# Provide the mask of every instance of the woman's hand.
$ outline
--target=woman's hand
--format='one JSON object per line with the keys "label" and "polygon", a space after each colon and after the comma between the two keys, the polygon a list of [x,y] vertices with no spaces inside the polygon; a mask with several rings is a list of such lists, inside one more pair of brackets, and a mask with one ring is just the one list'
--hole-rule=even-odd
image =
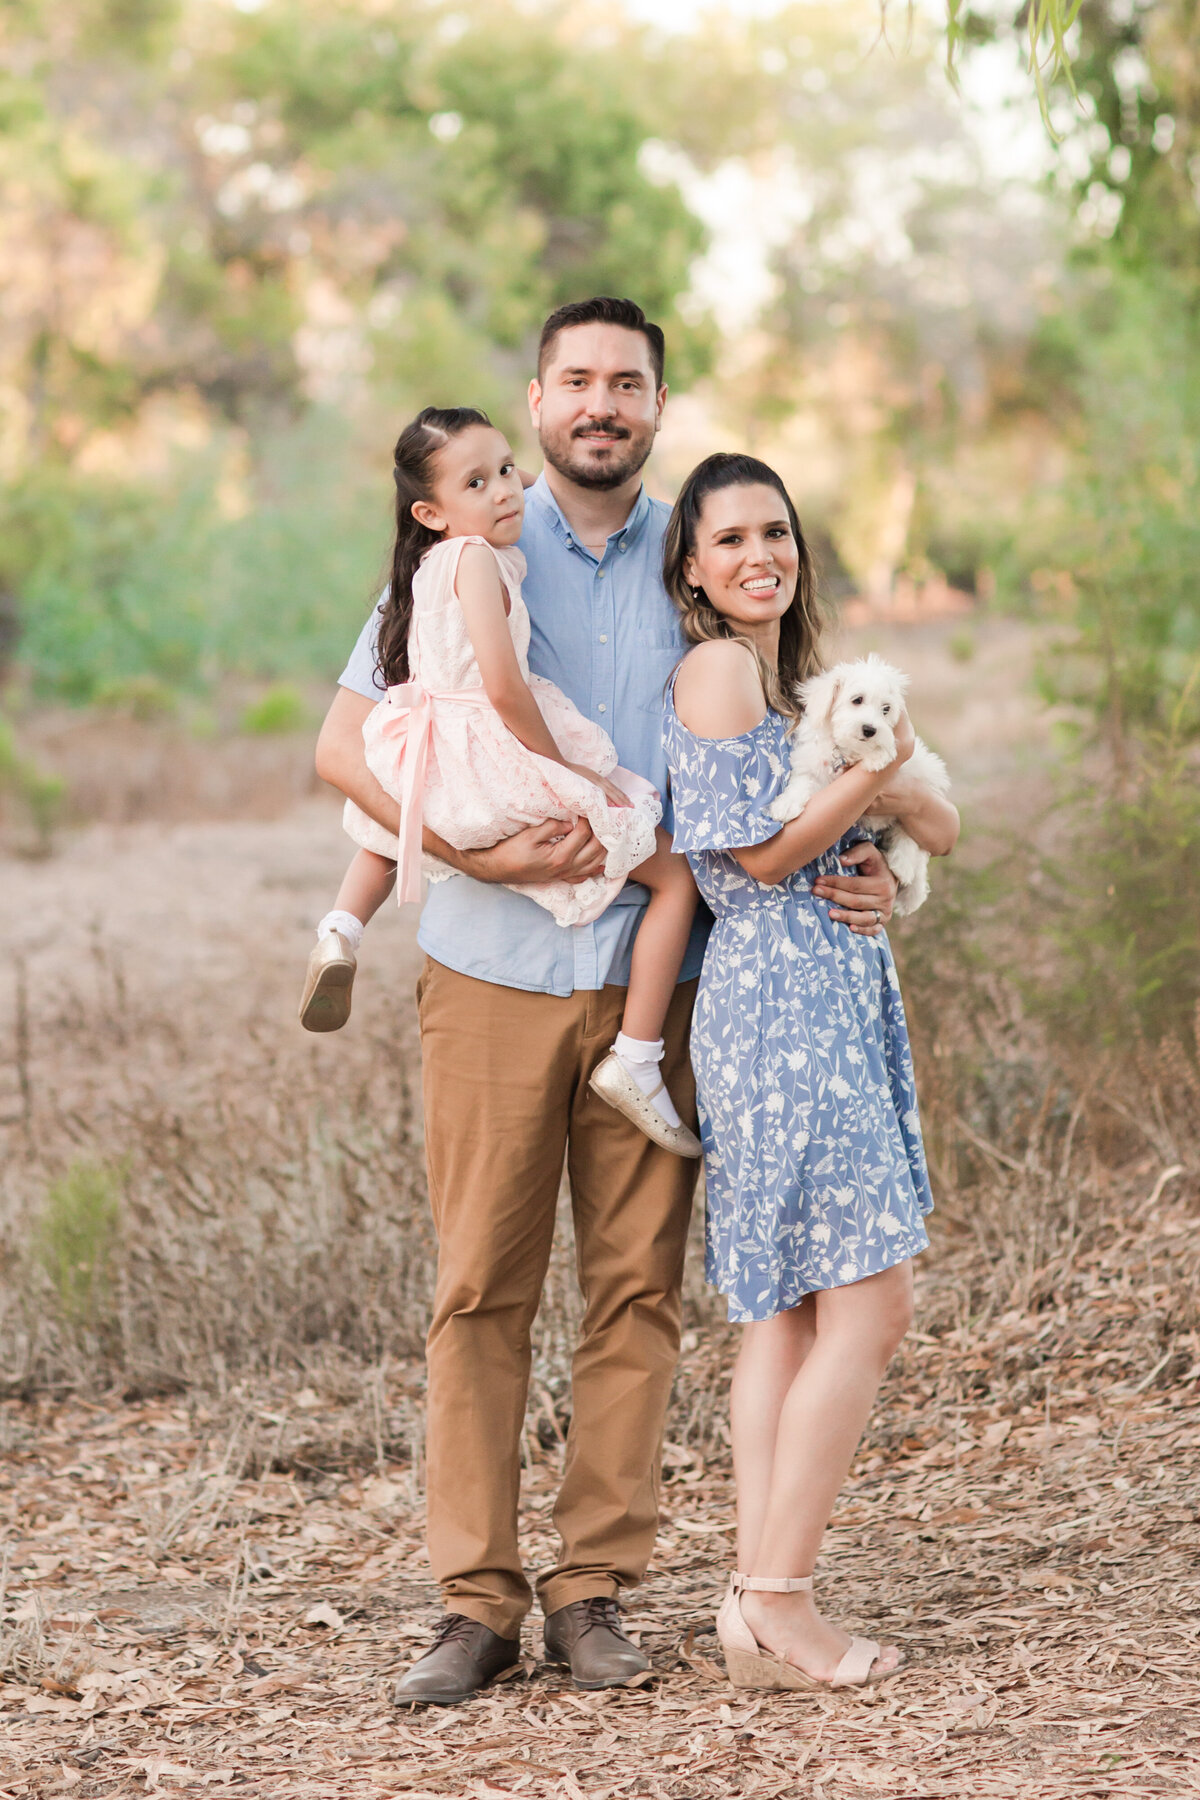
{"label": "woman's hand", "polygon": [[604,793],[610,805],[629,807],[633,804],[629,797],[615,782],[584,765],[569,762],[564,765],[594,784]]}
{"label": "woman's hand", "polygon": [[894,729],[895,755],[890,768],[898,774],[903,765],[910,760],[914,752],[916,743],[916,735],[907,711],[904,710]]}

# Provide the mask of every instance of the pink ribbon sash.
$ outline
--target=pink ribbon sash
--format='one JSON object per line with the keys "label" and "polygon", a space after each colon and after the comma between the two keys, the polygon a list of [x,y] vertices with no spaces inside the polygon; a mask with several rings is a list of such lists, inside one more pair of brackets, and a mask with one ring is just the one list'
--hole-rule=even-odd
{"label": "pink ribbon sash", "polygon": [[388,713],[381,732],[394,748],[400,770],[400,795],[401,815],[397,869],[397,900],[401,904],[420,900],[422,832],[425,785],[433,733],[434,702],[448,702],[487,707],[490,703],[483,687],[452,691],[429,691],[413,680],[406,684],[389,687],[387,695]]}

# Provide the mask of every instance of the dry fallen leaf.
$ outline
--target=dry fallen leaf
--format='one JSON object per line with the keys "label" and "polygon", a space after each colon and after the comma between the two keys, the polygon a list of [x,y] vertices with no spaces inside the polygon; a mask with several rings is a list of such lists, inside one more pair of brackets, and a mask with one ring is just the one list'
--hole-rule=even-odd
{"label": "dry fallen leaf", "polygon": [[320,1602],[310,1607],[303,1616],[303,1623],[307,1626],[317,1626],[326,1627],[339,1632],[345,1627],[345,1620],[337,1610],[326,1602]]}

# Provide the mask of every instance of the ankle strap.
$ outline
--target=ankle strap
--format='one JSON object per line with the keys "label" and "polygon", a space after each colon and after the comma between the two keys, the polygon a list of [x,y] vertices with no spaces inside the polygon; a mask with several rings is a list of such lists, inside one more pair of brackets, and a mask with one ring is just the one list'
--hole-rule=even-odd
{"label": "ankle strap", "polygon": [[756,1577],[733,1571],[731,1575],[731,1587],[735,1593],[745,1591],[757,1591],[783,1593],[798,1591],[812,1591],[815,1578],[811,1575],[796,1578]]}

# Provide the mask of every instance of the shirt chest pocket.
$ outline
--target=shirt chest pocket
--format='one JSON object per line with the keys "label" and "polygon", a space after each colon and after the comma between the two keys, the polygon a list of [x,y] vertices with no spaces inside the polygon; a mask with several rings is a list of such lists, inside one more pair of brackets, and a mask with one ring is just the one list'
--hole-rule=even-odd
{"label": "shirt chest pocket", "polygon": [[634,635],[635,660],[630,679],[630,693],[638,707],[647,712],[660,716],[664,706],[666,685],[671,674],[683,655],[685,648],[677,631],[667,627],[639,629]]}

